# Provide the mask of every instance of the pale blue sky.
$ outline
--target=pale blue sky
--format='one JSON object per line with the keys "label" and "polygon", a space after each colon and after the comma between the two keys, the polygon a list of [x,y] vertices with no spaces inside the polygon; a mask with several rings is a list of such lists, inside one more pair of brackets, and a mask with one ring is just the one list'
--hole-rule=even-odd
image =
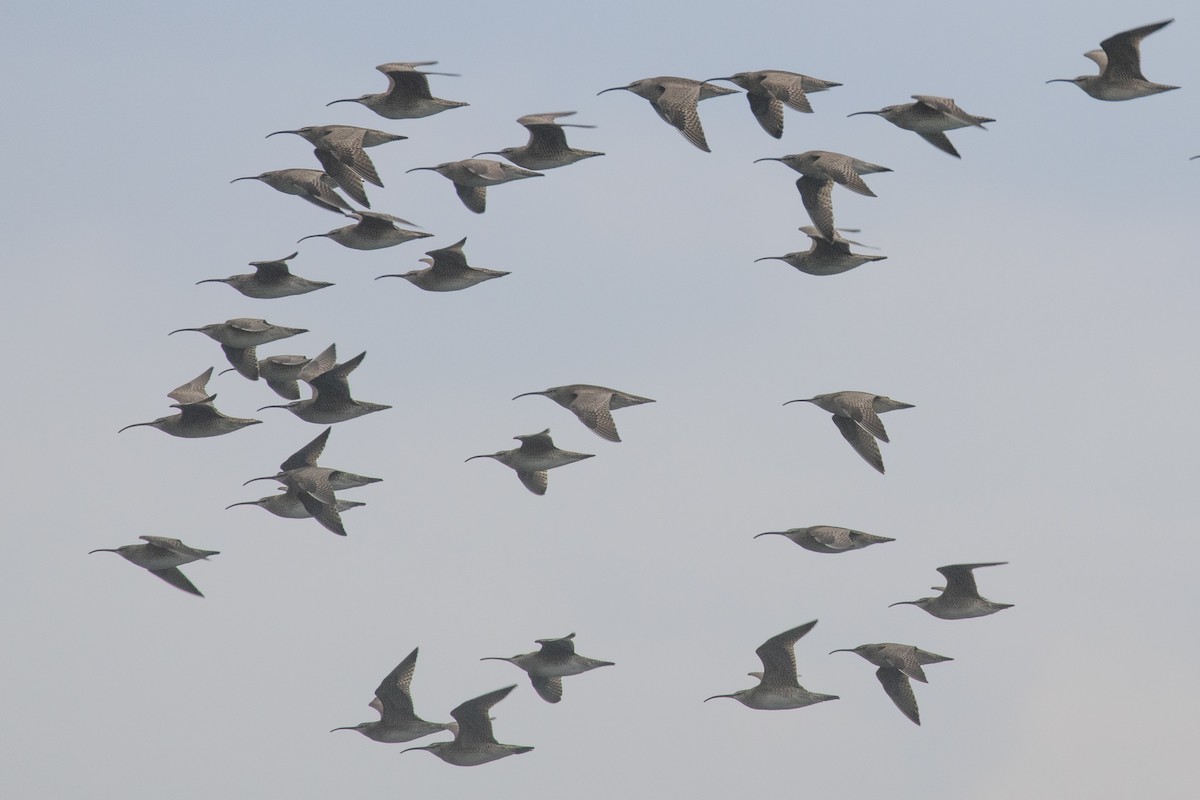
{"label": "pale blue sky", "polygon": [[[1095,69],[1081,54],[1112,34],[1186,10],[1132,3],[1015,3],[671,4],[414,4],[216,3],[198,7],[124,2],[91,9],[74,4],[10,5],[0,40],[8,188],[2,203],[8,287],[1,301],[9,339],[7,565],[0,586],[7,724],[0,727],[0,789],[10,797],[460,797],[728,797],[732,792],[956,798],[1192,796],[1187,745],[1197,740],[1195,530],[1195,266],[1186,252],[1200,178],[1193,21],[1184,15],[1144,43],[1145,74],[1183,90],[1127,103],[1099,103],[1068,84],[1044,84]],[[322,463],[386,479],[343,496],[368,504],[344,516],[349,538],[234,504],[274,490],[242,480],[265,474],[323,429],[275,409],[268,389],[229,373],[210,382],[222,411],[266,422],[226,437],[189,441],[124,426],[170,413],[166,391],[224,360],[215,342],[171,330],[246,316],[311,330],[261,353],[369,352],[352,383],[356,396],[395,408],[335,426]],[[331,122],[380,128],[411,137],[370,151],[387,189],[367,188],[375,209],[416,221],[435,237],[372,253],[299,237],[341,226],[339,217],[236,176],[317,164],[305,142],[270,131]],[[535,751],[469,770],[330,728],[375,718],[366,704],[379,680],[415,646],[422,648],[413,686],[418,713],[442,721],[457,703],[515,681],[520,687],[493,711],[497,737]],[[787,113],[781,142],[760,131],[741,97],[714,98],[699,106],[712,154],[697,151],[632,94],[598,91],[659,74],[704,78],[770,67],[843,82],[811,99],[815,114]],[[752,160],[812,149],[840,151],[895,170],[867,177],[877,199],[834,190],[836,219],[889,259],[825,279],[753,259],[805,248],[804,215],[790,169]],[[518,115],[577,109],[570,142],[608,155],[490,191],[486,215],[468,213],[442,177],[404,171],[524,142]],[[765,638],[814,618],[821,622],[796,648],[802,685],[843,698],[811,708],[769,713],[703,697],[747,687]],[[886,477],[861,462],[818,409],[784,401],[842,389],[878,391],[917,406],[887,416]],[[461,76],[430,79],[435,95],[471,104],[425,120],[389,121],[339,99],[384,89],[376,63],[428,59]],[[953,657],[916,688],[924,726],[914,727],[889,703],[864,660],[828,651],[874,641],[908,642]],[[906,101],[912,93],[948,96],[996,124],[952,133],[961,162],[875,117],[846,115]],[[544,704],[515,667],[478,658],[513,654],[576,630],[579,652],[617,665],[566,681],[562,704]],[[1010,560],[978,575],[983,595],[1016,607],[988,618],[947,623],[893,602],[929,595],[941,564]],[[550,400],[511,396],[574,381],[614,386],[659,401],[615,414],[624,443],[603,442]],[[535,498],[500,464],[462,461],[548,427],[560,446],[597,456],[551,473],[548,495]],[[222,555],[183,568],[207,598],[191,598],[99,549],[148,535],[174,536]],[[471,263],[513,273],[465,292],[440,295],[374,276],[417,268],[423,252],[465,237]],[[297,250],[296,273],[338,285],[309,295],[262,302],[201,281]],[[862,552],[824,557],[755,533],[821,523],[845,525],[898,539]]]}

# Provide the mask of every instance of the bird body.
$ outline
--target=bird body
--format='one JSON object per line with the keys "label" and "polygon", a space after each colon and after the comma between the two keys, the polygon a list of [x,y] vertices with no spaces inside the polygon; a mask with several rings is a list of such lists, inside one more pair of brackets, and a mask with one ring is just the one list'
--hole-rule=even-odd
{"label": "bird body", "polygon": [[[284,492],[264,497],[254,501],[248,501],[231,504],[226,509],[238,506],[252,505],[260,507],[276,516],[288,519],[307,519],[315,516],[305,506],[299,496],[298,490],[294,488],[286,488]],[[359,502],[336,499],[336,510],[340,513],[366,504]]]}
{"label": "bird body", "polygon": [[645,99],[649,102],[661,119],[677,129],[693,145],[706,152],[710,152],[697,110],[698,102],[709,98],[736,93],[734,90],[691,79],[672,76],[660,76],[638,80],[624,86],[605,89],[598,94],[610,91],[625,90]]}
{"label": "bird body", "polygon": [[366,355],[365,351],[347,362],[335,364],[336,348],[332,346],[302,367],[298,378],[309,384],[313,392],[313,397],[281,405],[271,405],[260,408],[285,408],[304,421],[316,424],[332,424],[345,421],[378,411],[389,409],[390,405],[356,400],[351,396],[348,381],[349,374],[360,365]]}
{"label": "bird body", "polygon": [[1143,76],[1140,63],[1140,46],[1143,38],[1172,23],[1173,19],[1163,21],[1113,35],[1101,43],[1101,50],[1089,51],[1083,55],[1097,63],[1100,69],[1100,74],[1080,76],[1073,79],[1055,79],[1046,82],[1072,82],[1093,98],[1106,101],[1125,101],[1173,90],[1180,87],[1150,82]]}
{"label": "bird body", "polygon": [[840,274],[870,262],[885,260],[887,256],[853,254],[850,250],[850,244],[856,244],[845,239],[835,232],[834,239],[826,238],[816,227],[804,226],[799,229],[809,237],[812,243],[809,250],[788,253],[782,256],[758,258],[756,262],[767,260],[781,260],[799,271],[816,276],[826,276]]}
{"label": "bird body", "polygon": [[830,652],[854,652],[877,667],[876,676],[886,693],[900,711],[915,724],[920,725],[919,709],[909,678],[928,683],[922,665],[948,661],[953,659],[923,650],[911,645],[892,643],[874,643],[861,645],[852,649],[838,649]]}
{"label": "bird body", "polygon": [[789,529],[784,531],[774,531],[757,534],[754,538],[770,535],[784,536],[804,549],[823,554],[836,554],[864,548],[874,544],[896,541],[893,538],[878,536],[844,527],[817,525],[806,527]]}
{"label": "bird body", "polygon": [[337,213],[352,212],[353,208],[336,192],[337,182],[323,171],[310,169],[292,168],[283,170],[269,171],[256,176],[246,176],[235,179],[230,183],[245,180],[258,180],[283,193],[298,196],[319,207]]}
{"label": "bird body", "polygon": [[529,140],[524,146],[511,147],[498,151],[480,153],[475,156],[488,154],[499,155],[526,169],[535,170],[545,170],[565,166],[587,158],[605,155],[601,152],[575,149],[567,145],[564,127],[591,128],[595,126],[555,122],[558,118],[575,115],[574,111],[528,115],[518,118],[517,122],[529,130]]}
{"label": "bird body", "polygon": [[219,554],[219,551],[209,551],[192,548],[184,544],[178,539],[154,536],[140,536],[147,543],[126,545],[113,549],[97,549],[89,552],[114,552],[136,565],[145,569],[161,579],[186,592],[199,596],[203,596],[184,574],[178,570],[178,566],[198,560],[205,560],[210,556]]}
{"label": "bird body", "polygon": [[763,161],[780,161],[803,176],[795,182],[804,206],[817,229],[828,241],[835,242],[839,238],[835,227],[832,205],[832,186],[837,183],[859,194],[872,197],[876,196],[862,179],[863,174],[893,171],[889,168],[849,156],[829,151],[813,150],[781,157],[756,159],[755,163]]}
{"label": "bird body", "polygon": [[539,651],[507,657],[487,657],[480,660],[502,660],[513,664],[528,673],[535,691],[547,702],[556,703],[561,700],[562,692],[561,678],[579,674],[601,667],[613,665],[614,663],[576,655],[573,641],[575,632],[565,637],[535,640],[541,647]]}
{"label": "bird body", "polygon": [[863,115],[878,115],[900,128],[915,132],[932,145],[955,157],[961,157],[944,132],[970,126],[985,129],[983,123],[995,122],[994,119],[969,114],[959,107],[953,99],[922,95],[913,95],[914,102],[905,104],[888,106],[876,111],[856,112],[848,116]]}
{"label": "bird body", "polygon": [[412,119],[425,117],[453,108],[468,106],[465,102],[451,101],[433,97],[428,86],[428,75],[457,76],[451,73],[418,71],[417,67],[435,65],[436,61],[419,62],[393,62],[380,65],[375,68],[385,75],[389,82],[387,90],[381,93],[369,94],[356,98],[331,101],[328,105],[344,102],[357,102],[387,119]]}
{"label": "bird body", "polygon": [[448,763],[457,766],[476,766],[509,756],[529,752],[533,747],[498,743],[494,737],[489,710],[510,693],[516,686],[511,685],[462,703],[450,713],[459,726],[453,740],[448,742],[436,742],[423,747],[409,748],[402,752],[413,750],[426,750]]}
{"label": "bird body", "polygon": [[529,392],[518,395],[512,399],[524,396],[539,395],[547,397],[576,415],[579,420],[596,434],[607,440],[615,442],[621,441],[611,414],[612,410],[640,404],[656,402],[652,399],[601,386],[585,384],[573,384],[549,388],[538,392]]}
{"label": "bird body", "polygon": [[162,417],[147,423],[136,423],[123,427],[118,433],[131,427],[144,426],[153,427],[171,435],[182,438],[205,438],[226,434],[254,424],[260,424],[261,420],[231,417],[220,413],[213,404],[216,395],[208,395],[205,388],[212,374],[211,367],[198,376],[168,393],[168,397],[177,400],[171,407],[179,409],[179,414]]}
{"label": "bird body", "polygon": [[270,133],[268,137],[283,133],[291,133],[302,137],[315,147],[314,153],[326,173],[353,199],[369,208],[370,204],[363,188],[363,180],[380,187],[384,187],[374,165],[364,148],[408,137],[377,130],[345,125],[323,125]]}
{"label": "bird body", "polygon": [[291,274],[286,262],[299,254],[294,253],[289,256],[271,261],[249,262],[257,270],[253,273],[235,275],[221,279],[207,279],[199,281],[197,285],[208,282],[225,283],[246,296],[257,299],[272,299],[306,293],[330,286],[335,285],[327,282],[313,281]]}
{"label": "bird body", "polygon": [[513,437],[522,443],[520,447],[510,450],[473,456],[466,461],[478,458],[491,458],[515,470],[522,483],[532,492],[538,495],[545,495],[548,483],[548,470],[593,457],[593,454],[584,454],[562,450],[555,446],[549,434],[549,428],[539,433]]}
{"label": "bird body", "polygon": [[812,108],[805,93],[823,91],[843,84],[817,79],[797,73],[779,70],[763,70],[737,73],[727,77],[708,79],[732,82],[746,91],[751,111],[762,128],[774,138],[781,138],[783,130],[783,106],[805,113],[812,113]]}
{"label": "bird body", "polygon": [[913,405],[893,400],[888,397],[860,391],[842,391],[809,398],[787,401],[784,405],[796,402],[809,402],[832,414],[835,425],[859,455],[882,474],[884,467],[876,439],[886,442],[891,441],[878,415],[890,411],[914,407]]}
{"label": "bird body", "polygon": [[451,162],[445,162],[433,167],[420,167],[407,170],[409,172],[426,170],[434,171],[452,181],[460,199],[468,209],[476,213],[484,213],[486,206],[486,187],[521,179],[542,176],[542,174],[498,161],[473,158]]}
{"label": "bird body", "polygon": [[401,274],[387,274],[375,278],[395,277],[407,280],[414,285],[427,291],[444,292],[466,289],[484,281],[505,276],[510,272],[470,267],[463,252],[466,237],[449,247],[427,251],[428,258],[418,260],[430,265],[426,269],[416,270]]}
{"label": "bird body", "polygon": [[336,728],[332,730],[355,730],[373,741],[384,743],[402,743],[445,730],[455,732],[459,729],[456,723],[436,723],[425,721],[415,714],[410,687],[418,654],[417,647],[384,678],[375,691],[375,696],[370,705],[380,712],[380,720],[364,722],[355,726]]}
{"label": "bird body", "polygon": [[413,224],[397,217],[377,212],[361,211],[346,215],[357,220],[355,224],[336,229],[327,233],[302,237],[299,241],[311,238],[328,238],[348,248],[360,250],[375,250],[395,246],[411,240],[429,237],[433,234],[409,230],[399,227],[400,224]]}
{"label": "bird body", "polygon": [[912,604],[919,607],[931,615],[940,619],[952,620],[986,616],[1011,607],[1011,604],[993,602],[980,596],[973,573],[978,568],[1008,564],[1008,562],[989,562],[983,563],[948,565],[936,569],[946,578],[946,586],[939,596],[923,598],[913,601],[901,601],[890,605]]}
{"label": "bird body", "polygon": [[759,685],[726,695],[718,695],[706,698],[705,702],[721,697],[733,698],[750,708],[762,710],[783,710],[803,707],[825,701],[840,699],[836,696],[810,692],[798,683],[794,648],[797,641],[811,630],[817,624],[815,620],[773,636],[757,648],[756,652],[763,665],[763,672],[748,673],[760,680]]}
{"label": "bird body", "polygon": [[258,365],[255,348],[259,345],[307,332],[307,329],[291,328],[271,324],[262,319],[242,318],[235,318],[222,323],[215,323],[196,328],[177,329],[169,334],[186,331],[201,332],[219,343],[228,360],[238,373],[251,380],[257,380],[259,376]]}

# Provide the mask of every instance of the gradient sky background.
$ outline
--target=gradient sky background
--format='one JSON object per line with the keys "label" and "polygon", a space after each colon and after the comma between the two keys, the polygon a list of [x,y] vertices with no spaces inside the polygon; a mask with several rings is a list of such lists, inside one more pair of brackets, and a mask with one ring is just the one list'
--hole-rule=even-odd
{"label": "gradient sky background", "polygon": [[[1109,2],[963,3],[515,4],[141,3],[12,5],[0,35],[8,185],[3,201],[8,288],[1,300],[7,335],[6,482],[0,786],[7,797],[543,797],[728,797],[731,793],[963,798],[1193,796],[1192,749],[1200,733],[1196,599],[1196,263],[1187,248],[1200,180],[1195,20],[1182,17],[1144,43],[1145,74],[1184,90],[1126,103],[1100,103],[1070,85],[1043,83],[1095,70],[1081,55],[1111,34],[1172,16],[1183,7]],[[275,491],[261,476],[324,429],[262,406],[282,400],[232,373],[209,383],[223,412],[266,422],[219,439],[183,440],[125,425],[171,414],[165,392],[225,359],[207,337],[166,332],[239,316],[311,329],[259,352],[315,354],[335,341],[343,361],[366,349],[353,394],[395,408],[335,426],[321,463],[386,479],[342,496],[369,504],[344,515],[349,537],[233,504]],[[293,252],[297,238],[342,226],[341,218],[237,176],[317,164],[299,137],[263,138],[272,131],[331,122],[381,128],[411,137],[370,151],[387,189],[367,187],[375,209],[415,220],[436,237],[376,252],[353,252],[321,238],[300,244],[295,273],[338,285],[303,297],[253,301],[220,284],[192,284]],[[373,687],[416,645],[416,711],[440,721],[460,702],[513,682],[520,687],[493,711],[499,741],[536,746],[532,753],[467,770],[331,728],[370,719]],[[802,72],[845,84],[810,98],[816,114],[787,113],[782,142],[763,134],[739,96],[701,104],[711,155],[693,148],[635,95],[597,91],[663,73],[700,79],[768,67]],[[807,247],[792,171],[754,158],[830,149],[894,168],[867,179],[877,199],[834,190],[836,218],[889,260],[823,279],[755,259]],[[525,142],[518,115],[577,109],[570,142],[608,155],[490,191],[486,215],[468,213],[443,177],[403,171]],[[806,709],[769,713],[702,698],[751,686],[760,642],[812,618],[821,622],[796,648],[802,685],[843,698]],[[857,458],[822,411],[785,400],[844,389],[872,390],[916,405],[887,417],[886,477]],[[429,59],[462,78],[432,78],[433,94],[471,105],[421,120],[388,121],[355,104],[323,105],[385,88],[376,63]],[[828,651],[878,641],[908,642],[953,657],[915,687],[924,725],[913,726],[889,703],[865,660]],[[877,117],[846,115],[906,101],[914,93],[948,96],[996,124],[952,133],[961,162]],[[567,680],[562,704],[544,704],[515,667],[478,658],[513,655],[575,630],[579,652],[618,665]],[[928,596],[944,563],[1010,561],[978,575],[983,595],[1016,607],[988,618],[948,622],[891,602]],[[616,413],[623,444],[603,442],[548,399],[511,396],[574,381],[615,386],[659,401]],[[549,426],[559,446],[597,456],[551,473],[548,495],[535,498],[499,463],[463,460]],[[87,552],[165,534],[222,555],[183,568],[207,598],[189,597],[112,555]],[[424,251],[465,237],[471,262],[511,276],[444,296],[374,276],[417,268]],[[755,533],[821,523],[849,526],[898,539],[864,551],[825,557]]]}

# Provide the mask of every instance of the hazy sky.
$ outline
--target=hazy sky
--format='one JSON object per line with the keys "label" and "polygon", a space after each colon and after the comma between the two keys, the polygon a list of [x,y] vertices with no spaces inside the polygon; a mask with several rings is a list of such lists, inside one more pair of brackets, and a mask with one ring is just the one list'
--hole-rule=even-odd
{"label": "hazy sky", "polygon": [[[1190,752],[1198,736],[1196,540],[1196,265],[1187,250],[1199,183],[1194,21],[1183,6],[1082,2],[793,4],[735,4],[207,3],[10,4],[0,38],[8,185],[4,198],[7,332],[6,485],[0,794],[19,798],[408,797],[728,797],[732,792],[840,797],[1193,797]],[[351,381],[355,396],[395,408],[335,426],[321,463],[385,480],[341,496],[368,504],[344,515],[349,538],[234,503],[274,492],[274,484],[250,484],[324,429],[264,405],[283,401],[231,372],[210,382],[223,412],[266,422],[225,437],[190,441],[127,425],[172,413],[164,393],[224,359],[216,342],[170,331],[237,317],[311,329],[260,354],[369,353]],[[375,209],[416,221],[435,237],[371,253],[303,237],[345,225],[340,217],[237,176],[317,164],[306,142],[269,132],[331,122],[381,128],[411,137],[370,151],[387,188],[366,187]],[[422,717],[443,722],[457,703],[514,682],[519,688],[493,710],[497,738],[535,751],[469,770],[333,728],[376,718],[367,705],[379,680],[418,645],[414,700]],[[712,154],[697,151],[633,94],[596,92],[656,74],[706,78],[772,67],[844,83],[810,98],[815,114],[787,113],[781,142],[759,129],[741,96],[714,98],[699,106]],[[825,279],[753,259],[807,248],[795,172],[753,159],[831,149],[893,168],[867,179],[877,199],[834,189],[836,219],[888,259]],[[443,177],[409,170],[525,142],[518,115],[576,109],[571,144],[608,155],[489,191],[485,215],[467,212]],[[1181,14],[1143,44],[1145,74],[1182,91],[1108,104],[1052,80],[1095,71],[1082,54],[1111,34]],[[764,639],[814,618],[821,622],[796,648],[801,684],[841,700],[770,713],[703,698],[751,686]],[[886,477],[856,457],[821,410],[784,401],[844,388],[882,393],[916,406],[887,416]],[[434,95],[471,104],[424,120],[388,121],[342,99],[384,89],[377,63],[428,59],[461,76],[431,78]],[[891,640],[953,656],[915,687],[924,725],[915,727],[892,706],[865,660],[829,650]],[[995,124],[950,133],[961,162],[877,117],[846,115],[907,101],[912,94],[946,95]],[[940,564],[1011,561],[977,575],[983,595],[1016,607],[988,618],[946,622],[892,602],[930,595]],[[517,668],[481,656],[509,656],[575,630],[579,652],[617,665],[567,680],[561,704],[544,704]],[[617,387],[659,401],[616,413],[622,444],[604,442],[549,399],[512,396],[574,381]],[[168,535],[222,554],[182,569],[207,596],[192,598],[101,549],[144,535]],[[549,428],[559,446],[597,457],[551,472],[548,495],[535,498],[499,463],[464,458],[516,446],[510,437]],[[436,294],[374,276],[417,268],[424,251],[466,238],[471,263],[513,273],[464,292]],[[299,297],[253,301],[220,284],[193,285],[299,249],[293,271],[337,286]],[[824,522],[896,538],[897,542],[828,557],[756,533]]]}

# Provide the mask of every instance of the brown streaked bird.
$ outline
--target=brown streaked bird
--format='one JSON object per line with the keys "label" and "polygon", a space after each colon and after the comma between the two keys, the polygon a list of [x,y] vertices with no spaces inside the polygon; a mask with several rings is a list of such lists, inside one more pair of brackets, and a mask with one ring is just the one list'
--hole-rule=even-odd
{"label": "brown streaked bird", "polygon": [[192,594],[203,597],[202,594],[177,567],[198,560],[206,560],[210,556],[219,554],[219,551],[209,551],[192,548],[184,544],[178,539],[155,536],[140,536],[147,544],[137,544],[125,545],[115,549],[97,549],[89,552],[114,552],[137,566],[141,567],[175,587]]}
{"label": "brown streaked bird", "polygon": [[595,454],[585,454],[562,450],[555,445],[547,429],[539,433],[512,437],[522,443],[518,448],[470,457],[466,461],[478,458],[491,458],[515,470],[519,479],[528,490],[539,496],[545,494],[548,486],[548,470],[593,457]]}
{"label": "brown streaked bird", "polygon": [[[227,510],[236,506],[257,506],[276,516],[287,519],[306,519],[311,518],[315,515],[305,506],[297,488],[281,487],[280,493],[260,498],[256,500],[234,503],[225,507]],[[339,514],[348,510],[365,505],[363,502],[349,501],[336,498],[335,508]]]}
{"label": "brown streaked bird", "polygon": [[600,667],[614,665],[614,663],[576,655],[573,640],[576,633],[571,633],[564,637],[534,640],[540,647],[539,651],[507,657],[485,657],[480,660],[499,660],[509,662],[528,673],[533,687],[542,699],[550,703],[558,703],[562,696],[562,678],[583,673]]}
{"label": "brown streaked bird", "polygon": [[498,161],[472,158],[453,162],[445,162],[433,167],[420,167],[407,170],[408,174],[414,171],[434,171],[452,181],[458,196],[465,206],[473,212],[482,214],[486,209],[486,191],[487,187],[525,178],[541,177],[542,173],[532,171]]}
{"label": "brown streaked bird", "polygon": [[888,397],[860,391],[841,391],[807,398],[788,401],[783,405],[798,402],[809,402],[830,413],[837,428],[858,454],[879,472],[884,474],[884,466],[876,439],[886,442],[891,441],[878,415],[886,412],[914,407],[913,405],[894,400]]}
{"label": "brown streaked bird", "polygon": [[209,282],[215,282],[227,284],[245,296],[257,299],[272,299],[307,293],[334,285],[328,282],[313,281],[291,274],[286,262],[296,257],[298,252],[277,260],[249,262],[255,269],[254,273],[240,274],[220,279],[207,279],[198,281],[196,285]]}
{"label": "brown streaked bird", "polygon": [[1173,18],[1113,35],[1101,43],[1101,49],[1089,51],[1083,55],[1095,62],[1100,68],[1100,74],[1080,76],[1072,79],[1053,79],[1047,82],[1069,82],[1075,84],[1091,97],[1106,101],[1124,101],[1170,91],[1181,87],[1150,82],[1143,75],[1140,62],[1140,45],[1144,38],[1170,24]]}
{"label": "brown streaked bird", "polygon": [[889,697],[900,711],[915,724],[920,725],[919,709],[909,678],[928,683],[921,665],[944,662],[954,659],[922,650],[912,645],[892,643],[874,643],[861,645],[851,649],[839,649],[830,652],[854,652],[869,662],[878,666],[876,676]]}
{"label": "brown streaked bird", "polygon": [[772,157],[756,159],[754,163],[765,161],[779,161],[804,176],[795,182],[806,210],[816,227],[824,237],[832,241],[837,239],[831,200],[833,184],[837,183],[859,194],[872,197],[876,196],[862,179],[860,175],[883,172],[892,172],[890,168],[868,162],[849,156],[829,151],[815,150],[776,158]]}
{"label": "brown streaked bird", "polygon": [[833,239],[826,238],[815,226],[803,226],[798,229],[810,238],[811,245],[808,250],[788,253],[782,256],[756,258],[755,263],[767,260],[780,260],[797,270],[814,276],[826,276],[844,273],[866,263],[885,260],[887,256],[854,254],[850,250],[850,245],[861,244],[844,238],[836,231]]}
{"label": "brown streaked bird", "polygon": [[804,113],[812,113],[812,108],[806,94],[827,90],[843,84],[815,78],[797,73],[779,70],[762,70],[736,73],[728,77],[712,78],[707,81],[730,81],[746,91],[751,111],[763,130],[776,139],[781,138],[784,126],[783,105]]}
{"label": "brown streaked bird", "polygon": [[518,118],[517,122],[529,131],[529,141],[523,146],[505,148],[499,151],[488,151],[477,153],[475,157],[488,154],[501,156],[524,168],[534,170],[544,170],[562,167],[584,159],[604,155],[602,152],[581,150],[569,147],[563,127],[592,128],[596,126],[555,122],[560,118],[575,115],[574,111],[526,115]]}
{"label": "brown streaked bird", "polygon": [[469,288],[484,281],[509,275],[509,272],[470,267],[463,251],[466,237],[458,242],[448,247],[428,251],[426,255],[431,257],[418,260],[429,265],[426,269],[410,271],[402,274],[387,274],[379,276],[375,280],[388,277],[403,278],[416,286],[427,291],[442,292],[456,291]]}
{"label": "brown streaked bird", "polygon": [[962,158],[944,132],[966,127],[977,127],[985,130],[983,123],[995,122],[993,118],[971,115],[960,108],[953,99],[926,95],[912,95],[914,102],[905,104],[888,106],[876,111],[855,112],[847,116],[864,115],[878,115],[900,128],[915,132],[926,141],[941,150],[957,158]]}
{"label": "brown streaked bird", "polygon": [[433,234],[404,229],[398,226],[415,224],[398,217],[378,212],[362,211],[346,215],[357,220],[355,224],[339,228],[323,234],[315,234],[303,237],[298,242],[310,238],[328,238],[347,248],[362,250],[375,250],[395,246],[412,240],[431,237]]}
{"label": "brown streaked bird", "polygon": [[[286,399],[293,400],[301,399],[298,384],[299,374],[302,369],[310,360],[307,356],[290,354],[282,354],[264,358],[257,361],[258,376],[267,382],[268,386],[278,395]],[[221,374],[237,370],[233,368],[223,370]]]}
{"label": "brown streaked bird", "polygon": [[324,125],[320,126],[307,126],[299,129],[273,132],[268,137],[285,133],[295,134],[302,137],[315,147],[314,153],[326,173],[353,199],[369,208],[370,204],[363,188],[363,180],[380,187],[384,187],[373,163],[364,148],[408,138],[404,136],[373,129],[342,125]]}
{"label": "brown streaked bird", "polygon": [[338,187],[336,181],[321,170],[291,168],[282,170],[268,171],[256,176],[247,176],[234,179],[230,183],[245,180],[258,180],[282,193],[298,196],[318,207],[340,214],[355,210],[334,190]]}
{"label": "brown streaked bird", "polygon": [[939,596],[922,598],[914,601],[900,601],[889,606],[909,604],[917,606],[938,619],[953,620],[971,618],[990,615],[1013,606],[1013,604],[999,603],[985,599],[979,594],[973,572],[977,568],[1004,565],[1009,562],[986,562],[982,563],[947,565],[936,569],[946,578],[946,585]]}
{"label": "brown streaked bird", "polygon": [[582,384],[562,385],[545,390],[523,393],[512,398],[538,395],[547,397],[576,415],[581,422],[600,437],[613,442],[621,441],[611,414],[611,410],[657,401],[652,399],[601,386]]}
{"label": "brown streaked bird", "polygon": [[363,362],[366,352],[340,364],[335,364],[336,346],[332,345],[301,368],[298,378],[309,385],[313,393],[312,397],[285,404],[264,406],[257,410],[269,408],[285,408],[304,421],[316,424],[332,424],[349,420],[382,410],[390,409],[391,405],[355,400],[351,395],[347,377]]}
{"label": "brown streaked bird", "polygon": [[675,128],[693,145],[705,152],[711,152],[706,140],[697,109],[698,102],[715,97],[738,93],[734,90],[691,79],[672,76],[659,76],[637,80],[627,85],[602,90],[598,95],[611,91],[626,90],[648,101],[663,121]]}
{"label": "brown streaked bird", "polygon": [[179,409],[179,414],[162,417],[146,423],[135,423],[121,428],[118,433],[132,427],[145,426],[153,427],[171,435],[182,438],[206,438],[230,433],[253,424],[260,424],[261,420],[231,417],[220,413],[213,404],[216,395],[208,395],[205,388],[213,372],[211,367],[198,376],[168,393],[168,397],[177,400],[171,407]]}
{"label": "brown streaked bird", "polygon": [[458,77],[455,73],[420,71],[417,67],[436,65],[437,61],[421,61],[417,62],[392,62],[380,65],[375,68],[387,77],[389,82],[387,90],[381,93],[363,95],[359,97],[332,101],[327,106],[337,103],[350,102],[358,103],[388,119],[412,119],[426,117],[449,109],[467,106],[466,102],[452,101],[433,97],[430,91],[427,76],[432,75]]}
{"label": "brown streaked bird", "polygon": [[837,700],[838,696],[810,692],[799,684],[794,649],[796,642],[813,628],[817,621],[815,620],[786,631],[770,638],[755,650],[763,665],[763,671],[747,673],[761,682],[756,686],[730,694],[708,697],[704,702],[718,698],[733,698],[750,708],[761,710],[782,710],[799,708],[830,700]]}
{"label": "brown streaked bird", "polygon": [[357,731],[373,741],[384,743],[402,743],[445,730],[454,733],[458,731],[457,723],[437,723],[425,721],[415,714],[410,685],[414,674],[419,648],[415,649],[384,678],[375,691],[375,697],[369,705],[380,713],[380,720],[361,723],[355,726],[334,728],[330,731],[345,730]]}
{"label": "brown streaked bird", "polygon": [[817,525],[778,531],[771,531],[758,534],[752,538],[771,535],[783,536],[804,549],[823,554],[836,554],[864,548],[875,544],[896,541],[892,538],[879,536],[839,526]]}
{"label": "brown streaked bird", "polygon": [[285,327],[272,324],[262,319],[244,318],[234,318],[221,323],[215,323],[196,328],[177,329],[167,335],[187,331],[203,333],[219,343],[229,362],[240,374],[251,380],[258,380],[258,362],[255,350],[256,346],[307,332],[307,329]]}
{"label": "brown streaked bird", "polygon": [[447,763],[457,766],[476,766],[509,756],[529,752],[533,747],[498,743],[494,736],[489,712],[492,707],[507,696],[516,686],[511,685],[467,701],[452,710],[451,715],[459,726],[454,739],[448,742],[436,742],[423,747],[409,748],[401,752],[416,750],[427,750]]}

